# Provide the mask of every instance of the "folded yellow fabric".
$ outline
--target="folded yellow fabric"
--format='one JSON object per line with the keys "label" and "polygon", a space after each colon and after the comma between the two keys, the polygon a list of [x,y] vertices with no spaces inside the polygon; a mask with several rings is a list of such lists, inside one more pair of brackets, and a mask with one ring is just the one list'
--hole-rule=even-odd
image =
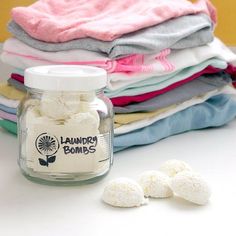
{"label": "folded yellow fabric", "polygon": [[115,128],[117,128],[123,125],[128,124],[133,122],[138,121],[149,118],[153,117],[157,115],[159,115],[172,109],[176,107],[177,105],[176,104],[160,109],[150,112],[140,112],[124,114],[116,114],[114,117]]}
{"label": "folded yellow fabric", "polygon": [[1,83],[0,86],[0,95],[1,95],[9,99],[18,100],[22,100],[26,94],[27,93],[21,92],[23,91],[18,90],[12,86],[6,83]]}

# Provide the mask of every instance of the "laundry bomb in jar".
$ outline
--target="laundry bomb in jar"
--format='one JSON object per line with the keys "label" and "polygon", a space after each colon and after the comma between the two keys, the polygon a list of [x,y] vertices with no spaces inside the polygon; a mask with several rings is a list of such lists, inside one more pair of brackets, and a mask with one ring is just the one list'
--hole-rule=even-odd
{"label": "laundry bomb in jar", "polygon": [[113,157],[112,143],[113,133],[113,113],[111,101],[103,94],[103,89],[106,85],[107,81],[107,75],[105,70],[99,68],[86,66],[41,66],[27,69],[25,72],[25,84],[27,88],[27,97],[21,104],[18,110],[19,142],[19,158],[18,163],[23,174],[28,178],[34,181],[41,182],[59,184],[70,184],[88,182],[92,182],[107,174],[111,166]]}

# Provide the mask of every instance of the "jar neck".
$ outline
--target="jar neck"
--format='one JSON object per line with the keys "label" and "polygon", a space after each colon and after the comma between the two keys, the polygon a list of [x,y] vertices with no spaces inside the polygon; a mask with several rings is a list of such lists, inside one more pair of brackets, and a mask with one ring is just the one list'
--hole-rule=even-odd
{"label": "jar neck", "polygon": [[59,94],[57,93],[69,94],[73,95],[74,94],[96,94],[96,96],[100,96],[104,95],[104,88],[98,89],[99,90],[85,91],[78,91],[80,90],[76,91],[53,91],[43,90],[32,88],[26,87],[28,95],[32,96],[36,96],[36,97],[40,96],[45,93],[52,94]]}

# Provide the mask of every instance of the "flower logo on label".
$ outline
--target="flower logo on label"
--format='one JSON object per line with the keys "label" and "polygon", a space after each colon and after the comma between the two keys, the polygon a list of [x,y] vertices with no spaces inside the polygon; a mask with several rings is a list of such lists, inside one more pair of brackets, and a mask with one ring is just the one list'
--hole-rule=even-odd
{"label": "flower logo on label", "polygon": [[41,158],[37,159],[39,160],[39,164],[43,166],[47,166],[48,167],[50,163],[54,163],[56,159],[56,157],[55,155],[59,148],[59,144],[58,139],[54,136],[50,135],[46,133],[41,133],[37,138],[35,142],[35,146],[36,146],[38,152],[42,155],[46,157],[46,160]]}

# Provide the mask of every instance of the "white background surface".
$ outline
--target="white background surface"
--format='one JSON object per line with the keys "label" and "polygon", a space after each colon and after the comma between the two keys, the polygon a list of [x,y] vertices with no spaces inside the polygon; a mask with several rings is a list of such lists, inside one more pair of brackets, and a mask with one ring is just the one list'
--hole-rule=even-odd
{"label": "white background surface", "polygon": [[[236,120],[221,128],[191,132],[169,138],[152,145],[124,151],[116,154],[113,168],[107,177],[101,181],[92,185],[72,187],[53,187],[31,183],[22,176],[16,163],[18,154],[16,137],[0,129],[0,236],[77,236],[89,236],[98,235],[107,236],[126,235],[185,236],[196,236],[219,235],[236,236],[236,230],[235,222],[236,202]],[[158,169],[161,163],[172,158],[183,160],[187,162],[197,171],[201,173],[209,183],[212,189],[212,196],[209,204],[203,207],[195,206],[176,197],[164,200],[151,199],[149,205],[131,209],[125,209],[113,208],[102,203],[101,196],[105,183],[111,179],[124,176],[136,179],[144,170]],[[0,62],[1,79],[7,78],[11,68],[3,66]]]}
{"label": "white background surface", "polygon": [[[236,120],[221,128],[191,132],[169,138],[152,145],[124,151],[116,154],[113,168],[107,177],[101,181],[92,185],[69,187],[54,187],[36,184],[29,181],[22,176],[16,163],[18,153],[16,137],[0,130],[0,147],[1,151],[0,162],[0,235],[8,236],[63,236],[68,235],[72,236],[97,235],[110,236],[119,235],[175,235],[179,236],[222,235],[232,236],[236,235],[235,219],[236,205],[236,151],[235,147],[236,133]],[[164,200],[150,200],[149,204],[140,208],[128,209],[113,208],[102,203],[100,198],[106,182],[111,179],[123,176],[136,179],[141,172],[152,169],[157,169],[162,162],[174,158],[186,161],[197,171],[201,173],[209,183],[213,192],[209,204],[205,206],[196,206],[175,197]]]}

